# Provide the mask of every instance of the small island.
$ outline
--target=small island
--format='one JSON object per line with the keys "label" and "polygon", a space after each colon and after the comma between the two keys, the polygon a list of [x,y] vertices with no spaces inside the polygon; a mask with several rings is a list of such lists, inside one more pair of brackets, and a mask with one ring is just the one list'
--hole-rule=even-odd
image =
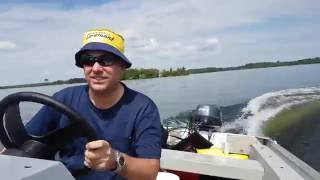
{"label": "small island", "polygon": [[[191,69],[187,69],[184,67],[174,69],[170,68],[169,70],[163,70],[161,71],[155,68],[146,69],[144,68],[137,69],[133,68],[131,69],[127,69],[122,76],[122,80],[144,79],[161,77],[178,76],[201,73],[218,72],[223,71],[242,70],[246,69],[267,68],[274,67],[287,66],[300,65],[311,64],[315,64],[320,63],[320,56],[315,58],[310,58],[293,61],[285,61],[267,62],[249,63],[241,66],[227,67],[211,67]],[[20,85],[0,86],[0,89],[18,88],[29,87],[43,86],[54,85],[68,84],[79,83],[84,83],[86,82],[84,78],[72,78],[68,80],[60,80],[51,82],[46,78],[43,83],[24,84]]]}

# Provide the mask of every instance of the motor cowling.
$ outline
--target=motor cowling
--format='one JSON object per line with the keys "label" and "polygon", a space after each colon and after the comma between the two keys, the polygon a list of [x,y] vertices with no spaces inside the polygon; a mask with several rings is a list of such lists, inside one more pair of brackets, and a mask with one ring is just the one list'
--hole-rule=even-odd
{"label": "motor cowling", "polygon": [[219,131],[222,125],[222,115],[220,107],[216,105],[208,105],[202,104],[204,105],[198,105],[196,109],[193,114],[193,121],[199,130],[205,131],[209,131],[209,130],[214,132]]}

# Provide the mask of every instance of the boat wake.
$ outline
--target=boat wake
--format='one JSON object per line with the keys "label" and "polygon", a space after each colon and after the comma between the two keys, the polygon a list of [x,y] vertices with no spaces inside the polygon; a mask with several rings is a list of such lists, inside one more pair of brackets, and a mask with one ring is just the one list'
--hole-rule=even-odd
{"label": "boat wake", "polygon": [[225,123],[221,130],[225,132],[231,131],[235,129],[239,132],[246,134],[257,136],[263,136],[261,128],[262,124],[267,121],[283,110],[292,106],[303,103],[309,102],[320,99],[320,87],[309,87],[307,88],[289,89],[266,93],[251,100],[248,103],[241,111],[240,116],[233,121]]}

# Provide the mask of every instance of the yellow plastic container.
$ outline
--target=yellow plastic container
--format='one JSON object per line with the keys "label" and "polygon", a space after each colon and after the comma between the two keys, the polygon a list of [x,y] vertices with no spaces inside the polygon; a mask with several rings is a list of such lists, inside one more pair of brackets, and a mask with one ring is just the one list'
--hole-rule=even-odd
{"label": "yellow plastic container", "polygon": [[248,160],[249,158],[249,156],[248,155],[240,154],[234,154],[232,153],[228,154],[224,153],[222,149],[218,148],[210,148],[206,149],[197,149],[197,153],[202,154],[212,155],[217,156],[227,157],[239,159],[244,160]]}

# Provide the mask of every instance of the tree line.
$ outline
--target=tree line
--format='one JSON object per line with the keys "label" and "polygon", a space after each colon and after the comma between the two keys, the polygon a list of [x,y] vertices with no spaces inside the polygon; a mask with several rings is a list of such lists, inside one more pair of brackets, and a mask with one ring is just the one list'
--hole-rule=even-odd
{"label": "tree line", "polygon": [[[246,69],[265,68],[272,67],[287,66],[298,65],[311,64],[315,64],[320,63],[320,56],[315,58],[311,58],[303,59],[295,61],[286,61],[282,62],[278,61],[274,62],[267,62],[249,63],[241,66],[229,67],[211,67],[192,69],[186,69],[185,67],[181,67],[174,69],[170,68],[169,70],[159,70],[155,68],[150,68],[148,69],[144,68],[136,69],[134,68],[125,70],[121,78],[123,80],[143,79],[152,78],[187,75],[190,74],[202,73],[215,72],[224,71],[239,70]],[[52,85],[67,84],[80,83],[84,83],[86,82],[84,78],[72,78],[68,80],[60,80],[51,82],[45,77],[44,82],[40,83],[26,84],[21,85],[1,86],[0,89],[16,88],[27,87],[43,86]]]}
{"label": "tree line", "polygon": [[182,67],[180,68],[173,69],[171,68],[168,70],[164,70],[160,71],[160,70],[154,68],[148,69],[140,68],[142,69],[130,69],[126,70],[123,74],[122,79],[123,80],[142,79],[153,78],[163,77],[174,76],[188,75],[189,74],[188,70],[184,67]]}
{"label": "tree line", "polygon": [[263,68],[274,67],[287,66],[298,65],[311,64],[315,64],[320,63],[320,57],[315,57],[317,58],[311,58],[303,59],[295,61],[286,61],[280,62],[282,61],[271,62],[267,62],[249,63],[241,66],[227,67],[220,67],[222,68],[215,67],[211,67],[192,69],[188,69],[188,72],[191,74],[202,73],[212,72],[225,71],[235,70],[250,69]]}

